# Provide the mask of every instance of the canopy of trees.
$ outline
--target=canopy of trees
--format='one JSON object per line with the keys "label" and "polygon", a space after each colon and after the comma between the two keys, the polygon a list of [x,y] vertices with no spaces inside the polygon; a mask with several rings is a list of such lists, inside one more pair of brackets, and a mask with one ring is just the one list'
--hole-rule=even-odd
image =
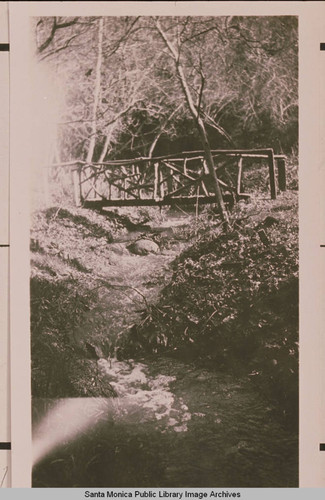
{"label": "canopy of trees", "polygon": [[48,67],[64,95],[57,138],[60,161],[79,159],[90,161],[102,161],[109,158],[152,156],[202,148],[202,132],[203,128],[211,148],[226,147],[273,147],[277,153],[289,151],[297,145],[298,113],[298,91],[297,87],[298,67],[297,18],[289,16],[277,17],[148,17],[43,17],[33,19],[37,56],[41,64]]}

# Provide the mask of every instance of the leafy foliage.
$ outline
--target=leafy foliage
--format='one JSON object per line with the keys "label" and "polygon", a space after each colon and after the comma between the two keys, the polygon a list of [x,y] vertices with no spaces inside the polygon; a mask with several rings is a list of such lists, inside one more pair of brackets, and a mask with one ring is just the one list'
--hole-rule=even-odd
{"label": "leafy foliage", "polygon": [[[277,399],[284,411],[295,415],[297,406],[298,340],[298,264],[297,241],[298,228],[292,205],[293,199],[289,197],[273,204],[266,202],[264,207],[259,206],[258,217],[251,215],[257,207],[253,205],[238,208],[231,233],[206,234],[202,240],[182,253],[175,263],[173,277],[170,283],[164,290],[158,303],[150,316],[145,318],[137,333],[142,348],[156,352],[169,352],[191,360],[199,358],[204,365],[223,370],[243,370],[271,397]],[[260,230],[264,231],[268,244],[263,243],[259,235]],[[293,217],[288,222],[288,210]]]}
{"label": "leafy foliage", "polygon": [[89,296],[80,294],[75,291],[75,284],[72,279],[59,282],[53,282],[35,277],[31,281],[31,320],[32,340],[31,344],[32,358],[32,392],[34,397],[65,397],[107,395],[113,393],[108,385],[103,393],[97,382],[96,375],[96,363],[92,360],[86,359],[75,335],[77,327],[82,323],[84,315],[89,309],[91,302]]}

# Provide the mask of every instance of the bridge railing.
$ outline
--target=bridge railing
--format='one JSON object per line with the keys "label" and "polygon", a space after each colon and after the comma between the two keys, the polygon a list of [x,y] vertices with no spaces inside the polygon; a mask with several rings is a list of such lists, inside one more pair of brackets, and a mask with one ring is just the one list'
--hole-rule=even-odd
{"label": "bridge railing", "polygon": [[[89,163],[82,161],[71,162],[61,165],[73,167],[74,195],[76,206],[99,208],[106,206],[131,206],[168,205],[198,203],[215,203],[216,199],[212,181],[205,160],[203,151],[193,151],[177,154],[152,158],[144,157],[133,159]],[[223,194],[234,199],[247,198],[248,194],[242,192],[243,163],[246,158],[259,159],[265,160],[268,166],[269,176],[269,183],[271,198],[275,199],[277,195],[277,179],[279,191],[284,191],[286,187],[285,155],[275,155],[272,149],[230,150],[212,150],[215,167]],[[229,158],[235,163],[235,181],[234,179],[234,168],[230,177]]]}

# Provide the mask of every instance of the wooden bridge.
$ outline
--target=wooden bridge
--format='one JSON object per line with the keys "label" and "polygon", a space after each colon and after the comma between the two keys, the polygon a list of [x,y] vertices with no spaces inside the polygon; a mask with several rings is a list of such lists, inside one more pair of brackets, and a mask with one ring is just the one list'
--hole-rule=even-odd
{"label": "wooden bridge", "polygon": [[[89,163],[82,161],[70,162],[61,166],[71,166],[73,170],[75,204],[87,208],[99,208],[107,207],[180,205],[216,203],[216,198],[210,174],[206,164],[203,151],[193,151],[161,157],[121,160]],[[276,198],[277,190],[284,191],[286,187],[285,155],[275,155],[272,149],[253,149],[251,150],[213,150],[212,154],[216,171],[223,196],[226,202],[230,200],[236,200],[248,198],[249,194],[242,192],[242,177],[245,159],[250,158],[261,160],[268,165],[270,194],[272,199]]]}

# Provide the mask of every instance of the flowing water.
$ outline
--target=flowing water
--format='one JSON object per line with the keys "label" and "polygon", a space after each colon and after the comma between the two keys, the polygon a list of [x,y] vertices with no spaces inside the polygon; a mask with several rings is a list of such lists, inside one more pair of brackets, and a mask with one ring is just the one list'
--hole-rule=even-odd
{"label": "flowing water", "polygon": [[35,428],[34,449],[37,464],[34,473],[34,486],[115,487],[226,487],[297,487],[297,443],[292,433],[281,425],[273,408],[268,406],[260,395],[253,390],[248,379],[237,379],[233,376],[208,372],[169,358],[162,358],[149,363],[132,361],[99,360],[100,369],[104,370],[118,393],[118,398],[78,398],[55,401],[39,400],[34,402],[34,410],[39,415],[46,415]]}

